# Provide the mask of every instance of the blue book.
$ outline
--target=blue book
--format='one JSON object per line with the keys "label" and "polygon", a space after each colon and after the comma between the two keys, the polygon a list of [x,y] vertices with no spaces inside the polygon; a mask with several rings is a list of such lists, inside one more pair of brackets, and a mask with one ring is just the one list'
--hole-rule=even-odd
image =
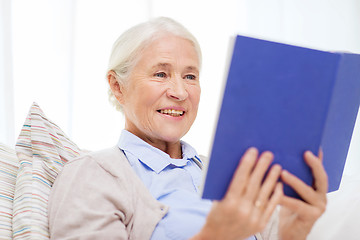
{"label": "blue book", "polygon": [[[272,151],[275,156],[274,163],[279,163],[283,168],[296,175],[309,185],[313,184],[313,178],[310,169],[303,160],[303,154],[307,149],[317,154],[320,147],[324,150],[324,165],[329,177],[329,191],[336,191],[339,187],[352,134],[360,102],[360,55],[355,54],[327,52],[241,36],[237,36],[235,43],[219,116],[203,192],[203,198],[220,200],[224,196],[241,157],[248,148],[252,146],[258,148],[260,152],[267,150]],[[290,187],[285,185],[284,190],[286,195],[300,198]]]}

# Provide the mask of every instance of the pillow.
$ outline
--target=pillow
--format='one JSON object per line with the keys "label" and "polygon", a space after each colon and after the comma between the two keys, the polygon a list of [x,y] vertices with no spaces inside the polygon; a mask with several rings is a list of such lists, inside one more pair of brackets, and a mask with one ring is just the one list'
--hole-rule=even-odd
{"label": "pillow", "polygon": [[0,239],[12,239],[12,226],[13,204],[14,194],[16,178],[16,174],[18,169],[19,164],[16,155],[15,150],[8,147],[0,143]]}
{"label": "pillow", "polygon": [[16,144],[16,152],[20,164],[16,180],[15,193],[13,207],[13,239],[49,239],[47,211],[47,204],[50,191],[55,179],[65,163],[71,159],[79,156],[81,151],[76,144],[71,141],[57,125],[45,117],[44,113],[35,102],[31,107]]}

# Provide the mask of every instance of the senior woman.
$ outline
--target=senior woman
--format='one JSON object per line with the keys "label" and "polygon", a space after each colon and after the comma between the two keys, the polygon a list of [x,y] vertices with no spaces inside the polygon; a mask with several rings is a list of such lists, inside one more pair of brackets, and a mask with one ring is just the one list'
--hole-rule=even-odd
{"label": "senior woman", "polygon": [[[274,165],[266,176],[266,173],[274,156],[269,152],[260,153],[254,148],[250,148],[241,159],[225,197],[220,201],[203,200],[199,195],[199,187],[201,183],[203,160],[192,147],[181,139],[188,131],[196,118],[200,96],[200,83],[201,51],[196,39],[180,24],[168,18],[158,18],[138,25],[124,32],[114,44],[107,74],[111,99],[125,115],[125,128],[121,133],[117,146],[103,151],[88,153],[66,164],[54,183],[49,202],[49,220],[51,239],[218,239],[305,239],[315,222],[325,210],[326,203],[327,179],[321,160],[310,152],[305,152],[304,159],[312,170],[315,180],[314,187],[308,186],[288,172],[282,171],[280,166]],[[285,196],[282,191],[282,185],[278,181],[279,177],[296,190],[305,202]],[[281,205],[280,213],[277,212],[277,205]]]}

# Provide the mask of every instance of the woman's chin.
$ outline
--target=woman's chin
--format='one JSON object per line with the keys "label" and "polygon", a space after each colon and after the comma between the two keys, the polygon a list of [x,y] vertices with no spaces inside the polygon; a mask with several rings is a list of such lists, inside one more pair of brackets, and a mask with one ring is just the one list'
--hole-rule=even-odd
{"label": "woman's chin", "polygon": [[161,132],[161,137],[160,137],[164,142],[171,143],[175,143],[179,142],[181,138],[185,135],[187,131],[177,131],[177,129],[171,128],[167,130],[163,128]]}
{"label": "woman's chin", "polygon": [[179,142],[183,135],[180,135],[171,134],[167,135],[162,138],[164,142],[172,144]]}

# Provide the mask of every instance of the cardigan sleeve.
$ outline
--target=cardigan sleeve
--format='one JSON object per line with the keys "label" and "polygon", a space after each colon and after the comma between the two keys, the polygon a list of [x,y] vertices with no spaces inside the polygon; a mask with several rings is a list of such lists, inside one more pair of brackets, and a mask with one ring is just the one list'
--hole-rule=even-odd
{"label": "cardigan sleeve", "polygon": [[49,206],[48,210],[50,237],[57,240],[66,239],[128,239],[129,230],[132,224],[132,206],[131,201],[126,201],[126,199],[122,194],[128,193],[127,189],[119,189],[120,185],[113,179],[115,178],[89,157],[87,156],[75,160],[65,165],[62,171],[53,185],[49,200]]}

